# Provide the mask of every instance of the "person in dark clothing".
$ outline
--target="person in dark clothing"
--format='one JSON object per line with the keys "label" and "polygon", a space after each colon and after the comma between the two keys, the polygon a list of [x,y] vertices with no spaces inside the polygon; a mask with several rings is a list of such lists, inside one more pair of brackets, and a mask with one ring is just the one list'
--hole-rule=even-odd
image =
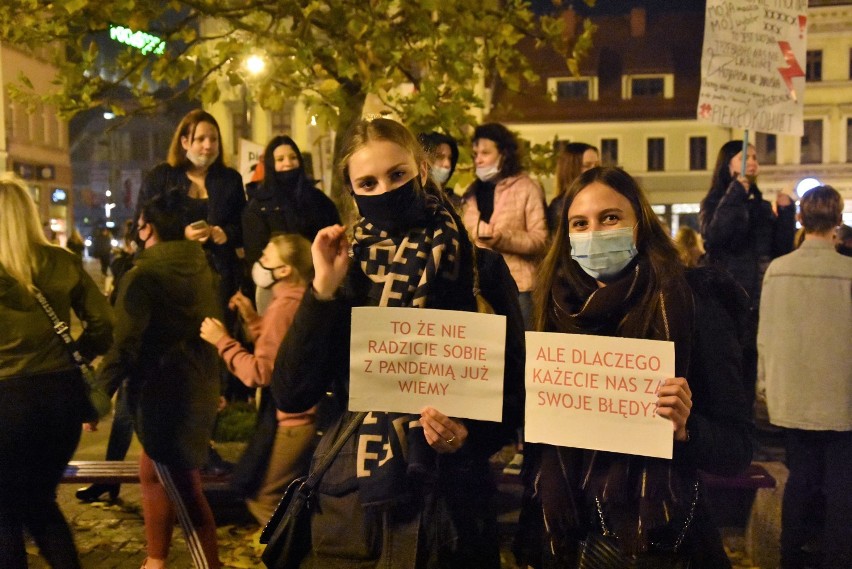
{"label": "person in dark clothing", "polygon": [[417,138],[430,158],[430,175],[435,183],[444,190],[450,203],[459,211],[461,207],[461,196],[455,194],[452,187],[447,185],[456,168],[459,157],[458,143],[450,136],[436,131],[421,133]]}
{"label": "person in dark clothing", "polygon": [[112,235],[108,228],[104,227],[97,231],[93,239],[92,252],[94,257],[100,261],[101,270],[102,276],[107,276],[111,257],[112,247]]}
{"label": "person in dark clothing", "polygon": [[[338,403],[335,424],[320,441],[315,457],[326,452],[335,431],[347,418],[351,308],[357,306],[394,306],[477,312],[479,290],[497,312],[507,316],[506,359],[502,424],[445,417],[437,408],[426,407],[420,415],[374,412],[336,457],[318,490],[316,507],[311,509],[312,551],[301,567],[495,568],[500,566],[495,519],[491,499],[495,490],[487,459],[507,442],[520,422],[523,406],[523,330],[516,289],[503,259],[494,252],[474,249],[459,217],[428,176],[428,162],[417,140],[402,124],[386,119],[357,122],[344,141],[341,167],[344,186],[351,189],[362,218],[355,224],[351,263],[345,228],[339,225],[320,230],[312,248],[315,277],[278,352],[273,372],[272,391],[279,410],[299,413],[317,404],[330,389]],[[356,448],[369,444],[370,449],[395,449],[374,460],[367,457],[355,467]],[[409,260],[380,260],[412,248],[422,251]]]}
{"label": "person in dark clothing", "polygon": [[49,244],[43,232],[36,207],[25,184],[7,174],[0,181],[0,351],[0,564],[5,569],[27,569],[24,530],[28,530],[51,567],[65,569],[79,569],[80,565],[72,534],[56,501],[56,488],[79,440],[88,405],[84,380],[61,338],[55,333],[52,322],[34,296],[34,288],[40,290],[60,319],[68,323],[72,309],[85,326],[74,346],[84,358],[91,359],[107,350],[112,341],[113,315],[106,299],[83,267],[80,258],[65,249]]}
{"label": "person in dark clothing", "polygon": [[117,325],[114,345],[105,357],[97,381],[111,394],[126,377],[128,399],[132,412],[135,430],[143,447],[140,469],[148,557],[144,566],[148,569],[162,569],[167,558],[175,519],[181,523],[196,568],[219,568],[215,523],[209,506],[202,492],[199,469],[205,463],[219,400],[219,386],[216,378],[217,356],[215,349],[197,335],[203,318],[221,315],[215,296],[214,277],[199,241],[185,239],[184,196],[178,191],[155,197],[142,205],[138,225],[138,237],[145,245],[134,266],[122,279],[116,305]]}
{"label": "person in dark clothing", "polygon": [[746,172],[742,173],[742,142],[730,141],[722,146],[718,154],[710,189],[701,203],[699,216],[700,232],[704,241],[705,254],[704,263],[726,269],[749,295],[749,316],[745,337],[743,371],[747,400],[750,409],[754,402],[757,371],[757,357],[756,340],[761,287],[764,273],[772,260],[793,250],[795,231],[795,205],[789,195],[779,193],[776,200],[776,213],[769,202],[763,199],[756,182],[759,167],[755,148],[750,145],[747,151]]}
{"label": "person in dark clothing", "polygon": [[741,359],[736,320],[745,304],[745,294],[721,271],[710,269],[685,270],[670,239],[633,178],[618,168],[593,168],[576,179],[566,194],[562,221],[542,267],[540,286],[536,295],[536,329],[541,331],[674,341],[676,377],[665,380],[658,389],[657,414],[673,422],[673,460],[550,445],[528,443],[524,465],[525,493],[515,551],[520,564],[544,568],[574,567],[592,543],[608,542],[639,566],[670,566],[666,562],[691,563],[690,568],[730,568],[718,533],[710,517],[697,469],[729,476],[746,468],[752,457],[750,426],[740,375]]}
{"label": "person in dark clothing", "polygon": [[[259,259],[272,236],[277,233],[296,233],[312,241],[320,229],[340,222],[340,216],[334,204],[321,190],[317,189],[306,171],[303,158],[298,146],[289,136],[275,136],[267,146],[263,155],[263,183],[255,188],[242,217],[242,226],[246,265],[250,267]],[[252,283],[246,283],[248,297],[255,298],[258,311],[261,315],[270,299],[268,292],[258,288],[257,296],[248,293],[255,289]]]}
{"label": "person in dark clothing", "polygon": [[563,146],[559,153],[557,160],[555,196],[547,207],[547,217],[548,227],[551,233],[555,232],[559,221],[565,194],[575,178],[587,170],[600,165],[600,158],[598,150],[595,146],[581,142],[572,142]]}

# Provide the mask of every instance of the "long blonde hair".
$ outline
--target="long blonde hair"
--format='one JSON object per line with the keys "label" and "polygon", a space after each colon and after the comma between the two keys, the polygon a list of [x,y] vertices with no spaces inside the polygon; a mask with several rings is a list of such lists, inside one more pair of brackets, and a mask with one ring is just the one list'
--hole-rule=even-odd
{"label": "long blonde hair", "polygon": [[34,286],[34,277],[37,272],[42,247],[50,245],[45,236],[41,225],[36,205],[23,181],[9,173],[0,174],[0,267],[27,290],[32,291]]}
{"label": "long blonde hair", "polygon": [[291,267],[298,279],[306,283],[313,279],[313,269],[311,249],[311,243],[308,239],[298,234],[277,234],[270,238],[270,243],[274,245],[282,261]]}

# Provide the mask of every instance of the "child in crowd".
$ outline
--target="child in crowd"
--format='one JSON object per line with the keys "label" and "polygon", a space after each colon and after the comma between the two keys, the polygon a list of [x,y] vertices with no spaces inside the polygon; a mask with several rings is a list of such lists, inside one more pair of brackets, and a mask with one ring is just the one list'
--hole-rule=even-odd
{"label": "child in crowd", "polygon": [[[313,273],[310,244],[306,238],[293,234],[273,236],[252,268],[252,277],[258,287],[271,290],[273,300],[262,317],[258,315],[248,297],[238,292],[230,299],[229,308],[238,312],[255,346],[253,354],[228,334],[223,323],[215,318],[206,318],[201,325],[201,337],[215,346],[230,371],[248,387],[263,388],[269,385],[278,348],[287,332]],[[315,433],[315,407],[300,413],[284,413],[275,409],[270,398],[262,396],[257,430],[235,474],[252,514],[262,526],[269,519],[288,484],[307,468]]]}

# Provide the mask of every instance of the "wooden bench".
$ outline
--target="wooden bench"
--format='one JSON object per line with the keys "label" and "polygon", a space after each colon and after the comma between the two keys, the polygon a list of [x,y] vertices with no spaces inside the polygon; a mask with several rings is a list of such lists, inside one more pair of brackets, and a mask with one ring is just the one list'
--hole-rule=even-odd
{"label": "wooden bench", "polygon": [[763,488],[775,488],[776,480],[762,465],[752,463],[742,474],[728,477],[701,472],[707,491],[711,509],[718,527],[746,527],[757,490]]}
{"label": "wooden bench", "polygon": [[[139,462],[121,461],[71,461],[66,467],[60,483],[101,483],[106,484],[139,483]],[[202,473],[202,483],[205,490],[228,490],[230,482],[230,475],[214,475]]]}

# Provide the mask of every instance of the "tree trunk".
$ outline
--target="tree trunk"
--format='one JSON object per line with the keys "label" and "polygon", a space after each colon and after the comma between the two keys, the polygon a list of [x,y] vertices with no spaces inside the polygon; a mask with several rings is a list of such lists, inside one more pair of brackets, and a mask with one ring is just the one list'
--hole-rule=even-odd
{"label": "tree trunk", "polygon": [[331,198],[339,209],[343,223],[350,227],[358,215],[348,189],[344,187],[342,178],[338,173],[344,140],[350,128],[361,119],[366,96],[359,88],[349,96],[349,103],[340,108],[337,122],[335,126],[335,137],[333,155],[333,176],[331,186]]}

